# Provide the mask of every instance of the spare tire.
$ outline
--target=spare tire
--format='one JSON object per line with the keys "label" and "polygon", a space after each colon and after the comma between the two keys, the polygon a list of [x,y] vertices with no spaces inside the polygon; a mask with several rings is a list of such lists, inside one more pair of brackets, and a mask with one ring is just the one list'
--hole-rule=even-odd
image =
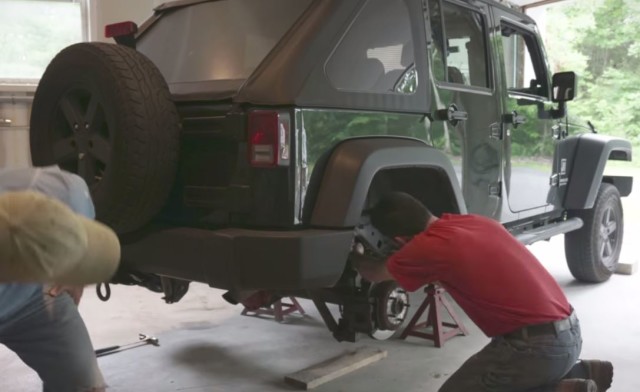
{"label": "spare tire", "polygon": [[152,219],[166,202],[175,178],[178,162],[180,120],[166,83],[158,68],[147,58],[132,48],[106,43],[80,43],[65,48],[49,64],[36,91],[32,108],[30,138],[32,161],[35,166],[59,165],[63,169],[79,174],[88,183],[96,208],[97,218],[121,234],[136,230]]}

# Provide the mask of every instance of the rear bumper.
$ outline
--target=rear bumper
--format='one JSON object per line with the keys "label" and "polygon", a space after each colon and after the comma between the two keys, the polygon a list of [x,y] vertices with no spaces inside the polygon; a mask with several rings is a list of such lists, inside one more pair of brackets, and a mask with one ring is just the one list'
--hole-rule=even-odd
{"label": "rear bumper", "polygon": [[206,283],[214,287],[224,289],[313,289],[333,286],[343,273],[353,237],[353,230],[317,230],[273,231],[234,229],[210,230],[180,227],[155,227],[146,230],[132,238],[122,239],[122,268]]}

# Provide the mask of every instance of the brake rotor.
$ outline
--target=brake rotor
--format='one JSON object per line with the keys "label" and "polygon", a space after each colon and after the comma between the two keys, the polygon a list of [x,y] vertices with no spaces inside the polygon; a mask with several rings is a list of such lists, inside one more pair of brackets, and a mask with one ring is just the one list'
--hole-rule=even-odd
{"label": "brake rotor", "polygon": [[399,329],[404,322],[407,316],[409,308],[409,297],[407,292],[398,286],[396,282],[388,281],[373,285],[370,291],[370,297],[374,300],[373,317],[374,330],[369,335],[378,340],[386,340],[393,336],[395,332]]}

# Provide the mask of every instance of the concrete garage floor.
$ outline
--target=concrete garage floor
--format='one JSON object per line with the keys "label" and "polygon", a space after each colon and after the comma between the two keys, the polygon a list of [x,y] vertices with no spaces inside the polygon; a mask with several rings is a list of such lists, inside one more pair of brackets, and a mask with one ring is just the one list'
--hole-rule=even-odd
{"label": "concrete garage floor", "polygon": [[[221,292],[195,283],[185,298],[179,304],[165,305],[158,295],[136,287],[114,286],[112,299],[107,303],[99,302],[91,287],[86,290],[81,308],[96,347],[124,344],[135,341],[140,331],[160,338],[160,347],[147,346],[101,358],[99,363],[112,391],[196,392],[213,391],[285,391],[294,389],[283,383],[284,376],[360,346],[372,346],[388,350],[388,358],[317,388],[318,392],[334,391],[365,392],[378,391],[435,392],[448,376],[469,356],[489,341],[465,316],[471,336],[453,338],[441,349],[434,348],[431,342],[415,338],[379,342],[365,337],[355,344],[335,342],[310,301],[300,301],[310,316],[303,318],[291,316],[285,324],[279,324],[272,320],[241,316],[241,308],[228,305],[220,297]],[[640,379],[637,375],[637,367],[640,356],[640,274],[629,276],[616,275],[608,282],[598,285],[582,285],[573,280],[565,264],[562,238],[557,238],[548,243],[540,243],[531,247],[564,289],[581,319],[584,340],[583,357],[610,359],[615,365],[615,374],[612,392],[640,391]],[[8,350],[0,347],[0,392],[40,391],[40,383],[36,375]],[[640,219],[628,213],[622,262],[637,261],[640,253]],[[625,202],[632,211],[639,201],[636,197]],[[419,298],[414,298],[413,308],[417,307]]]}

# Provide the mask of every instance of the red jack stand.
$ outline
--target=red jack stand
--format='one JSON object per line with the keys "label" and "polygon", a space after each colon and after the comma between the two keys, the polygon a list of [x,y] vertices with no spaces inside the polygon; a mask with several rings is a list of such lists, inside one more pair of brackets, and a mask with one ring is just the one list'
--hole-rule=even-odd
{"label": "red jack stand", "polygon": [[[435,346],[439,348],[448,340],[458,335],[468,335],[468,332],[458,317],[453,308],[444,295],[445,289],[431,284],[424,289],[427,296],[399,338],[404,339],[408,336],[414,336],[434,341]],[[442,319],[442,306],[449,314],[454,322],[444,322]],[[423,314],[428,306],[428,314],[426,322],[418,323],[419,319]],[[431,333],[421,332],[419,330],[431,327]],[[444,327],[451,328],[445,331]]]}
{"label": "red jack stand", "polygon": [[304,310],[299,303],[294,297],[289,297],[290,303],[283,303],[282,299],[277,300],[277,301],[270,305],[253,310],[250,310],[246,308],[242,311],[242,315],[256,316],[265,315],[269,316],[273,316],[277,322],[283,322],[285,316],[295,312],[299,312],[300,314],[305,315],[306,314]]}

